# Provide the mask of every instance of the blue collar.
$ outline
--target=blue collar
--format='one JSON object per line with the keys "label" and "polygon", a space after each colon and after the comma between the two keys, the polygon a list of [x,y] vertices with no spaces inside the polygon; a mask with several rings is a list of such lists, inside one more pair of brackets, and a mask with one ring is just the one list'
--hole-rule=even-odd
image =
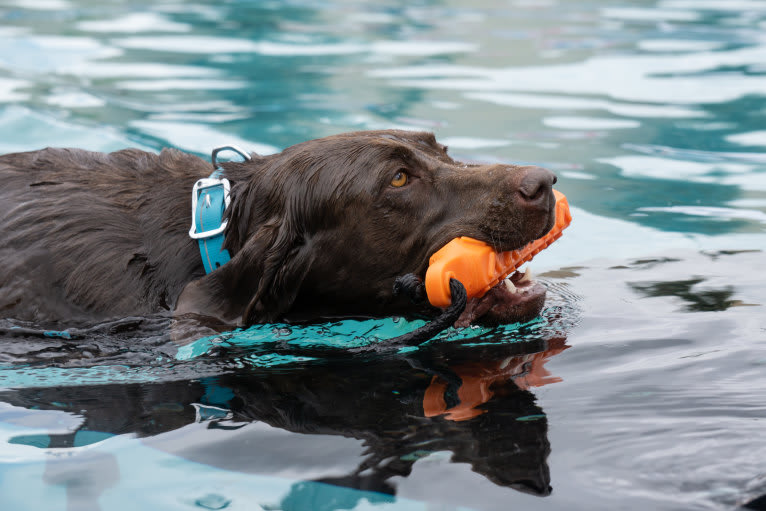
{"label": "blue collar", "polygon": [[251,159],[249,155],[235,146],[223,146],[213,150],[211,159],[213,166],[216,170],[207,178],[200,179],[194,185],[192,193],[192,221],[189,236],[197,240],[205,272],[210,273],[230,260],[230,253],[223,247],[228,219],[224,219],[224,213],[230,202],[230,182],[222,176],[223,173],[216,161],[217,154],[221,151],[227,150],[236,152],[247,161]]}

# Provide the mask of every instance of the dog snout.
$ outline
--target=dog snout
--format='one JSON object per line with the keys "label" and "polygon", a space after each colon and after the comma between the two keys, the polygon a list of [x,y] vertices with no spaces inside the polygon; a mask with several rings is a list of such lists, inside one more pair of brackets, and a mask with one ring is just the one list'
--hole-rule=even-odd
{"label": "dog snout", "polygon": [[546,169],[539,167],[526,167],[525,174],[520,181],[518,192],[524,202],[530,205],[546,205],[551,194],[553,185],[556,183],[557,179],[554,173]]}

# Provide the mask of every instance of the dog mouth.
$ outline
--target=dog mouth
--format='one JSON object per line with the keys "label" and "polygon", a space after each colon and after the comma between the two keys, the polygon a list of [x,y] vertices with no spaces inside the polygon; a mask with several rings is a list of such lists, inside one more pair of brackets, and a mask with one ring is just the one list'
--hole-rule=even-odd
{"label": "dog mouth", "polygon": [[540,314],[544,305],[546,293],[545,286],[533,279],[531,270],[527,267],[526,271],[516,271],[494,286],[482,296],[469,299],[464,311],[455,323],[454,327],[466,327],[472,324],[479,324],[491,326],[530,321]]}

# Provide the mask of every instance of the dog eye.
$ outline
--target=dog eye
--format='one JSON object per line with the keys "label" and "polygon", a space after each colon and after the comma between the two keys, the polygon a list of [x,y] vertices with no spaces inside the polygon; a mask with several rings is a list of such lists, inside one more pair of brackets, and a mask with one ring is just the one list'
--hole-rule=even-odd
{"label": "dog eye", "polygon": [[407,184],[409,177],[407,173],[402,170],[398,170],[391,181],[391,186],[399,188]]}

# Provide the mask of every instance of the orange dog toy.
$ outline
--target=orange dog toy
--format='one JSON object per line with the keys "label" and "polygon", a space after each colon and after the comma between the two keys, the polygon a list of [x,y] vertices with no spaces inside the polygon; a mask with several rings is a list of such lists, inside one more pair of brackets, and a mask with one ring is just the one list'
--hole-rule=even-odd
{"label": "orange dog toy", "polygon": [[451,302],[449,282],[452,277],[458,280],[465,286],[469,298],[480,297],[523,264],[561,237],[563,230],[572,222],[567,199],[563,194],[554,190],[556,200],[555,225],[547,234],[518,250],[496,253],[487,243],[468,237],[459,237],[452,240],[431,256],[425,280],[426,292],[430,303],[437,307],[448,307]]}

